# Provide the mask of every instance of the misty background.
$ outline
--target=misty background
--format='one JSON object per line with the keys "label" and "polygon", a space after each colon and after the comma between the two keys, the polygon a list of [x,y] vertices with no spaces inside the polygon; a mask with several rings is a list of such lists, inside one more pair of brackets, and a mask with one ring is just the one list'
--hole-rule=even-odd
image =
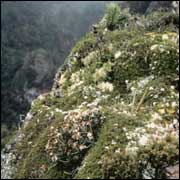
{"label": "misty background", "polygon": [[[58,69],[63,63],[66,57],[76,42],[89,31],[91,30],[92,25],[99,21],[104,15],[107,3],[112,2],[112,1],[47,1],[1,1],[1,108],[1,136],[3,140],[2,144],[6,143],[9,133],[16,129],[21,114],[26,114],[30,107],[30,103],[40,94],[49,91],[51,88],[53,83],[53,79]],[[130,8],[131,13],[143,13],[145,14],[155,8],[169,5],[170,1],[118,1],[122,8]]]}

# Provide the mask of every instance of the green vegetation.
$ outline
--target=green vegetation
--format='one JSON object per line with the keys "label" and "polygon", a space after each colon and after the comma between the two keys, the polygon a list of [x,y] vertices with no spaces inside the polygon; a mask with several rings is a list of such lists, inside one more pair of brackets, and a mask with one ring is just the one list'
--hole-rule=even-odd
{"label": "green vegetation", "polygon": [[[72,178],[85,179],[89,178],[94,179],[100,178],[115,179],[129,179],[166,178],[167,174],[164,170],[164,166],[173,166],[177,163],[179,155],[178,133],[179,97],[178,85],[179,47],[179,39],[178,30],[175,24],[171,26],[165,24],[161,24],[166,28],[149,29],[145,26],[138,26],[134,20],[131,21],[127,20],[131,24],[127,27],[119,28],[119,16],[123,16],[123,11],[121,11],[117,5],[110,5],[107,13],[104,17],[113,16],[105,21],[108,21],[105,28],[101,23],[97,25],[97,32],[91,32],[81,39],[73,49],[66,61],[60,76],[57,80],[58,87],[53,90],[49,94],[43,95],[33,102],[30,112],[32,118],[24,124],[20,132],[21,138],[16,145],[17,151],[16,155],[18,159],[16,163],[16,170],[13,178],[49,178],[53,179]],[[151,16],[141,17],[143,23]],[[171,13],[163,12],[163,16],[166,17]],[[60,95],[55,95],[58,90]],[[158,12],[161,18],[162,12]],[[179,15],[172,13],[174,17]]]}

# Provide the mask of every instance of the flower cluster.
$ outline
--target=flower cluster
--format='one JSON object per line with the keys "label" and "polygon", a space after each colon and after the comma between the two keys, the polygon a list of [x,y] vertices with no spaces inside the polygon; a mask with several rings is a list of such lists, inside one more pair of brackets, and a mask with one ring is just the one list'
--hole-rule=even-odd
{"label": "flower cluster", "polygon": [[132,93],[130,94],[134,95],[137,94],[141,94],[146,86],[154,79],[154,76],[152,75],[150,76],[149,76],[139,80],[139,81],[130,82],[127,80],[125,80],[125,82],[128,90],[129,89],[130,89]]}
{"label": "flower cluster", "polygon": [[154,142],[160,142],[167,138],[168,137],[173,137],[178,139],[179,137],[179,124],[178,120],[173,120],[173,122],[164,124],[162,122],[162,118],[159,114],[155,113],[153,113],[151,118],[149,123],[148,123],[143,127],[139,127],[134,130],[129,132],[125,131],[126,137],[129,141],[127,147],[126,146],[126,151],[129,153],[136,153],[138,150],[140,146],[145,146]]}
{"label": "flower cluster", "polygon": [[161,93],[165,93],[164,92],[167,94],[166,97],[158,97],[159,99],[157,102],[156,98],[157,94],[156,96],[152,94],[150,95],[154,97],[153,103],[152,103],[154,111],[155,111],[162,116],[163,119],[169,121],[173,121],[173,119],[178,119],[179,117],[179,101],[178,103],[179,97],[179,93],[177,92],[176,91],[174,86],[170,86],[170,88],[168,89],[160,88]]}
{"label": "flower cluster", "polygon": [[72,83],[78,83],[80,80],[80,71],[76,71],[78,72],[72,73],[70,80]]}
{"label": "flower cluster", "polygon": [[92,62],[92,61],[98,59],[96,57],[98,53],[98,51],[94,51],[90,53],[89,54],[89,55],[85,57],[85,58],[81,60],[84,65],[87,66]]}
{"label": "flower cluster", "polygon": [[97,97],[101,96],[101,92],[96,90],[96,88],[90,85],[88,86],[84,86],[83,89],[82,94],[83,92],[83,96],[91,96],[96,98]]}
{"label": "flower cluster", "polygon": [[93,76],[96,82],[97,81],[101,79],[104,79],[107,75],[107,74],[106,70],[102,67],[98,69],[97,69],[94,75]]}
{"label": "flower cluster", "polygon": [[93,143],[96,139],[98,134],[98,130],[101,125],[103,119],[100,112],[98,108],[94,106],[92,106],[88,108],[90,109],[84,110],[83,108],[74,110],[68,111],[67,115],[65,115],[64,120],[60,128],[50,127],[49,139],[47,144],[46,146],[46,150],[49,155],[50,156],[52,161],[68,162],[72,161],[75,162],[82,158],[83,152],[87,151],[92,145]]}
{"label": "flower cluster", "polygon": [[60,134],[58,128],[56,128],[53,126],[51,126],[49,130],[49,139],[47,144],[46,145],[45,149],[47,153],[48,153],[50,157],[53,162],[58,160],[58,156],[57,152],[55,153],[53,152],[57,151],[57,146],[59,142],[58,140],[60,136]]}
{"label": "flower cluster", "polygon": [[[177,42],[179,41],[179,34],[178,33],[170,32],[164,33],[162,34],[161,32],[161,34],[152,32],[150,33],[146,33],[146,35],[147,35],[153,40],[156,38],[161,38],[163,42],[164,41],[169,41],[167,40],[174,42],[178,43]],[[153,48],[150,50],[155,50]],[[154,44],[153,46],[155,46]]]}
{"label": "flower cluster", "polygon": [[66,77],[66,73],[63,73],[60,78],[59,83],[59,85],[63,85],[67,80]]}
{"label": "flower cluster", "polygon": [[117,59],[121,56],[122,52],[121,51],[117,51],[115,54],[115,59]]}
{"label": "flower cluster", "polygon": [[98,84],[98,88],[103,92],[112,92],[114,88],[113,86],[114,85],[108,82],[103,82]]}
{"label": "flower cluster", "polygon": [[97,69],[96,70],[94,75],[93,76],[93,77],[96,82],[100,80],[104,80],[106,77],[108,72],[111,72],[111,69],[113,65],[113,63],[109,62],[105,63],[101,68]]}

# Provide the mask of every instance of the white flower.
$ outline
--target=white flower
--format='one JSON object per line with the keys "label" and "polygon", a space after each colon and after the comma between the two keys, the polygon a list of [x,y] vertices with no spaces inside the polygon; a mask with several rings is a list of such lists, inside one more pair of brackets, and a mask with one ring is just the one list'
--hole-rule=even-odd
{"label": "white flower", "polygon": [[88,132],[87,135],[87,136],[90,140],[93,139],[92,133]]}
{"label": "white flower", "polygon": [[165,105],[168,107],[171,105],[167,102]]}
{"label": "white flower", "polygon": [[153,90],[154,88],[153,87],[149,87],[149,90]]}
{"label": "white flower", "polygon": [[160,91],[164,92],[166,90],[163,88],[161,88]]}
{"label": "white flower", "polygon": [[152,45],[150,48],[151,52],[152,51],[158,48],[159,47],[158,44],[154,44],[156,45]]}
{"label": "white flower", "polygon": [[32,114],[28,112],[25,118],[25,121],[28,121],[32,119],[33,115]]}
{"label": "white flower", "polygon": [[153,70],[156,68],[153,66],[152,69]]}
{"label": "white flower", "polygon": [[102,163],[101,159],[99,162],[98,160],[98,164],[102,164]]}
{"label": "white flower", "polygon": [[116,153],[120,153],[120,148],[119,148],[114,152]]}
{"label": "white flower", "polygon": [[148,126],[146,127],[154,129],[158,127],[157,126],[155,123],[151,123],[146,125]]}
{"label": "white flower", "polygon": [[113,139],[111,143],[113,145],[117,144]]}
{"label": "white flower", "polygon": [[128,84],[129,82],[129,80],[125,80],[125,83]]}
{"label": "white flower", "polygon": [[66,82],[65,73],[61,75],[59,82],[60,85],[64,84]]}
{"label": "white flower", "polygon": [[142,146],[146,145],[148,141],[148,137],[144,135],[139,139],[139,142],[138,140],[139,145],[143,145]]}
{"label": "white flower", "polygon": [[108,48],[111,52],[113,49],[113,44],[111,42],[108,47]]}
{"label": "white flower", "polygon": [[162,36],[162,40],[168,40],[169,39],[167,34],[163,34]]}
{"label": "white flower", "polygon": [[133,92],[137,89],[135,87],[131,87],[131,91]]}
{"label": "white flower", "polygon": [[105,146],[105,149],[109,150],[109,147],[107,146]]}
{"label": "white flower", "polygon": [[43,95],[41,95],[36,98],[40,100],[46,99],[45,98],[45,96]]}
{"label": "white flower", "polygon": [[170,86],[170,87],[173,91],[175,88],[175,86]]}
{"label": "white flower", "polygon": [[163,98],[163,102],[166,102],[166,98]]}
{"label": "white flower", "polygon": [[154,95],[154,98],[157,99],[158,97],[158,95]]}
{"label": "white flower", "polygon": [[61,112],[62,114],[62,110],[57,108],[54,110],[57,112]]}
{"label": "white flower", "polygon": [[86,148],[88,147],[84,145],[80,145],[79,148],[81,150],[85,149]]}
{"label": "white flower", "polygon": [[154,64],[157,64],[157,61],[154,61]]}
{"label": "white flower", "polygon": [[123,53],[119,51],[115,53],[115,59],[119,58],[121,55]]}
{"label": "white flower", "polygon": [[172,107],[176,107],[177,105],[177,103],[176,102],[172,102],[171,105]]}
{"label": "white flower", "polygon": [[149,81],[149,77],[147,78],[146,78],[138,82],[138,86],[141,88],[142,88],[146,85],[147,85]]}
{"label": "white flower", "polygon": [[137,150],[138,152],[138,147],[128,147],[127,146],[126,151],[132,154],[136,154]]}
{"label": "white flower", "polygon": [[114,88],[113,86],[114,85],[108,82],[103,82],[99,84],[98,83],[98,87],[101,91],[102,89],[102,92],[106,92],[107,91],[112,92]]}
{"label": "white flower", "polygon": [[96,71],[94,75],[93,76],[96,81],[101,80],[99,79],[104,79],[106,77],[107,73],[104,67],[97,69],[96,70]]}
{"label": "white flower", "polygon": [[32,143],[32,141],[28,142],[28,145],[31,145]]}
{"label": "white flower", "polygon": [[95,56],[97,55],[97,51],[92,51],[94,52],[90,52],[88,56],[87,56],[83,59],[82,60],[83,64],[86,66],[90,64],[95,58],[96,60]]}
{"label": "white flower", "polygon": [[154,75],[151,75],[150,78],[153,79],[155,78]]}
{"label": "white flower", "polygon": [[80,71],[76,71],[78,72],[72,73],[70,80],[72,83],[78,83],[80,80]]}
{"label": "white flower", "polygon": [[84,96],[84,99],[88,99],[88,97],[86,96]]}
{"label": "white flower", "polygon": [[56,156],[55,154],[52,158],[53,163],[54,162],[58,160],[57,154]]}
{"label": "white flower", "polygon": [[178,119],[173,119],[173,125],[179,124],[179,123]]}
{"label": "white flower", "polygon": [[155,112],[155,113],[152,114],[152,121],[157,120],[162,120],[162,118],[159,114]]}
{"label": "white flower", "polygon": [[81,81],[77,82],[79,83],[75,83],[68,89],[69,95],[72,94],[73,90],[75,89],[79,86],[80,86],[85,82]]}

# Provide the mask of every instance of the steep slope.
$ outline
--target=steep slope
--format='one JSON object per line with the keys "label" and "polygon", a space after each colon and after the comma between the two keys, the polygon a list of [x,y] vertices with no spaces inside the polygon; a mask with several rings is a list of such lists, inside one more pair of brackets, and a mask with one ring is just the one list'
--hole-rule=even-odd
{"label": "steep slope", "polygon": [[92,24],[93,23],[98,21],[104,13],[104,3],[82,2],[81,6],[72,2],[21,2],[1,1],[1,8],[2,14],[1,29],[1,78],[1,122],[3,123],[1,137],[2,146],[7,142],[5,138],[13,131],[13,127],[17,127],[21,114],[26,114],[30,107],[30,102],[42,93],[50,91],[57,68],[63,64],[65,58],[76,41],[87,32]]}
{"label": "steep slope", "polygon": [[[179,61],[179,14],[175,12],[155,12],[146,16],[131,16],[126,10],[122,11],[115,4],[108,7],[107,13],[100,23],[93,26],[93,30],[78,42],[56,75],[52,91],[41,95],[32,102],[31,109],[27,115],[24,123],[17,135],[15,142],[10,148],[10,157],[8,161],[4,158],[3,168],[10,162],[14,164],[10,177],[19,178],[26,178],[30,179],[43,178],[59,179],[64,178],[114,178],[118,179],[129,178],[170,178],[178,175],[169,170],[178,166],[179,150],[178,134],[179,98],[178,85]],[[4,168],[4,173],[8,172]]]}

